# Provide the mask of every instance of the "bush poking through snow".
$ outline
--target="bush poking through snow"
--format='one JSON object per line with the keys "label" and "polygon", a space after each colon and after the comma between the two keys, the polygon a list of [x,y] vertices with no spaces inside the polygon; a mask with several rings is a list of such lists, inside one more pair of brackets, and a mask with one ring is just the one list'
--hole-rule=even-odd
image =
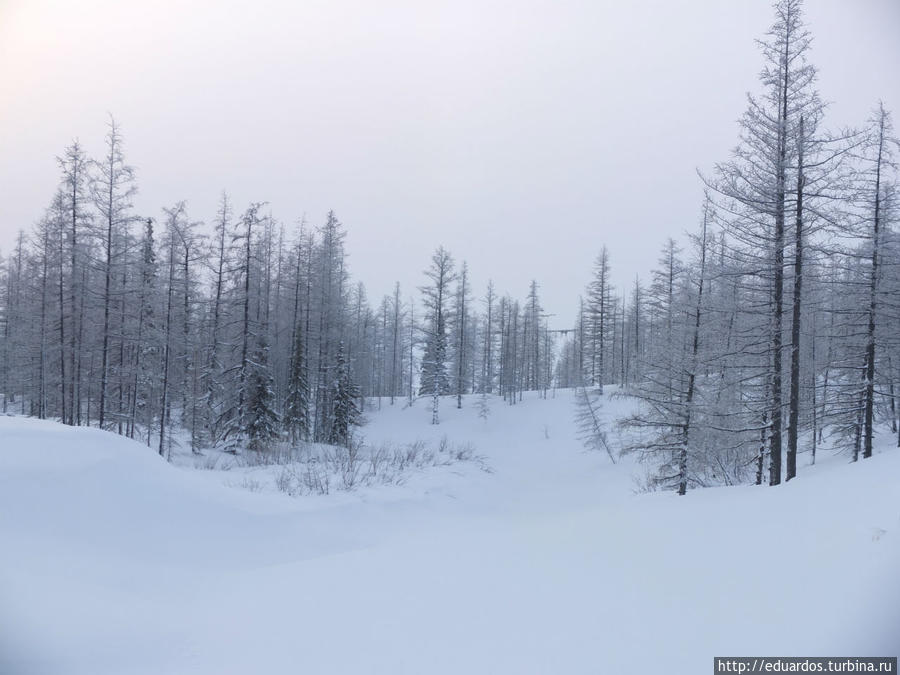
{"label": "bush poking through snow", "polygon": [[325,495],[335,491],[351,491],[357,488],[378,485],[402,485],[411,473],[434,467],[448,466],[459,463],[471,463],[483,471],[490,471],[482,457],[476,454],[472,444],[453,444],[444,436],[433,446],[421,440],[402,445],[385,444],[369,445],[356,439],[347,447],[318,444],[306,444],[294,449],[285,443],[274,447],[269,452],[246,456],[252,465],[281,466],[274,478],[275,489],[291,496],[311,495]]}
{"label": "bush poking through snow", "polygon": [[476,402],[476,406],[478,411],[478,417],[486,423],[491,412],[489,400],[486,393],[482,393],[478,398]]}

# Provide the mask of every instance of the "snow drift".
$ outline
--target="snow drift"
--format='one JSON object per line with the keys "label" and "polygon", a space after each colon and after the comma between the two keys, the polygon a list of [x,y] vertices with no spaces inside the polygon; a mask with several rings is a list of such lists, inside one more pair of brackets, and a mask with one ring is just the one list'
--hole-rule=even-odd
{"label": "snow drift", "polygon": [[[896,655],[900,649],[900,452],[887,448],[872,459],[849,466],[841,456],[804,469],[796,480],[776,488],[719,488],[695,491],[682,498],[669,494],[634,494],[635,465],[583,451],[574,433],[571,391],[546,400],[532,396],[514,407],[493,400],[487,420],[479,417],[474,396],[458,411],[445,404],[441,426],[434,428],[424,407],[383,406],[364,430],[370,440],[406,441],[447,436],[475,446],[493,471],[451,466],[422,472],[401,485],[304,498],[238,489],[232,472],[190,470],[165,463],[152,450],[114,435],[28,419],[0,417],[0,672],[7,673],[363,673],[694,673],[707,671],[714,655]],[[614,417],[626,403],[612,400],[603,410]]]}

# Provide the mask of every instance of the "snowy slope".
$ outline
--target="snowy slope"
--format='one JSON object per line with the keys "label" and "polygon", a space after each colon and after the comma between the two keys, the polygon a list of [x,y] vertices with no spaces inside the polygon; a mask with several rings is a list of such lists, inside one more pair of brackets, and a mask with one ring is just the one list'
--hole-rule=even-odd
{"label": "snowy slope", "polygon": [[[890,449],[854,466],[832,457],[781,488],[727,488],[696,491],[686,496],[633,493],[634,465],[583,452],[573,435],[570,391],[545,401],[532,396],[513,408],[494,401],[487,421],[478,418],[473,398],[458,412],[447,399],[440,428],[431,427],[424,404],[369,413],[368,439],[405,441],[440,436],[473,443],[494,472],[452,466],[422,472],[405,485],[318,497],[294,498],[227,487],[231,474],[172,467],[143,446],[101,432],[18,418],[0,418],[0,673],[444,673],[588,673],[707,672],[714,655],[834,655],[897,654],[900,645],[900,452]],[[614,417],[627,402],[613,400],[605,412]]]}

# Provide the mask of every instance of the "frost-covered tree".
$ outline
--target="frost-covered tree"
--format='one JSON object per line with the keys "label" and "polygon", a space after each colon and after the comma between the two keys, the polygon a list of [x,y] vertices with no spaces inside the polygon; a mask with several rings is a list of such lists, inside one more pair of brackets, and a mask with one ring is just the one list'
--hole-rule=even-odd
{"label": "frost-covered tree", "polygon": [[63,417],[63,422],[72,425],[80,425],[82,416],[82,365],[84,354],[82,347],[87,274],[87,265],[90,249],[85,235],[93,220],[90,209],[89,180],[89,159],[77,139],[69,146],[58,160],[62,173],[59,206],[62,223],[60,244],[62,251],[60,262],[66,266],[66,274],[61,279],[61,288],[65,288],[67,305],[60,301],[59,312],[60,331],[66,335],[68,340],[67,363],[60,366],[65,370],[62,386],[66,390]]}
{"label": "frost-covered tree", "polygon": [[584,317],[585,325],[583,343],[586,350],[586,375],[590,384],[599,386],[602,391],[605,375],[605,369],[609,364],[604,358],[609,347],[612,307],[609,251],[604,245],[594,263],[593,276],[587,290],[587,298],[584,305]]}
{"label": "frost-covered tree", "polygon": [[[882,283],[886,235],[897,214],[897,193],[895,152],[898,142],[894,136],[890,117],[881,103],[871,120],[861,183],[864,220],[870,226],[866,234],[870,241],[869,287],[866,324],[865,375],[863,446],[863,458],[872,457],[875,409],[876,353],[878,339],[877,324],[886,319],[890,322],[889,315],[882,316]],[[891,278],[896,279],[896,260],[891,260],[894,273]],[[897,326],[896,315],[891,323]],[[897,304],[895,299],[891,304],[896,308]],[[896,291],[896,286],[889,290]]]}
{"label": "frost-covered tree", "polygon": [[[167,275],[162,326],[162,353],[159,413],[159,455],[165,455],[167,450],[166,435],[178,397],[173,394],[177,391],[182,394],[179,419],[183,426],[187,420],[188,378],[191,357],[188,345],[191,338],[190,317],[190,263],[197,247],[195,229],[199,224],[187,217],[186,202],[182,201],[164,210],[166,217],[165,243]],[[192,446],[197,442],[196,427],[190,427]],[[200,393],[195,389],[190,399],[195,402]],[[196,422],[196,408],[190,417],[193,426]]]}
{"label": "frost-covered tree", "polygon": [[788,245],[787,220],[791,207],[791,171],[797,165],[798,137],[801,119],[813,117],[821,105],[814,87],[816,71],[807,59],[812,37],[803,23],[801,0],[778,0],[774,7],[775,21],[761,44],[765,64],[759,78],[764,91],[760,97],[748,95],[748,108],[740,122],[741,141],[731,161],[718,165],[716,179],[708,183],[721,197],[718,209],[732,241],[741,250],[732,257],[742,257],[744,274],[752,274],[765,283],[762,295],[768,297],[765,312],[770,319],[758,326],[766,332],[767,356],[756,385],[765,392],[766,403],[760,413],[766,419],[770,485],[782,482],[783,442],[784,351],[785,257]]}
{"label": "frost-covered tree", "polygon": [[255,451],[265,450],[271,442],[279,437],[279,420],[275,407],[275,396],[272,388],[273,379],[268,366],[268,349],[264,336],[258,340],[251,362],[248,386],[248,397],[244,421],[249,449]]}
{"label": "frost-covered tree", "polygon": [[[106,153],[102,160],[94,162],[95,172],[91,188],[92,200],[101,227],[102,269],[104,279],[103,296],[103,319],[98,414],[98,425],[103,429],[106,416],[106,401],[109,383],[110,339],[110,320],[113,303],[113,281],[123,262],[127,229],[132,221],[131,211],[133,195],[137,192],[133,168],[125,163],[122,137],[118,126],[114,119],[110,118],[106,140]],[[124,305],[124,299],[120,297],[117,304]]]}
{"label": "frost-covered tree", "polygon": [[327,216],[325,223],[318,230],[318,241],[313,251],[312,272],[316,277],[310,302],[314,307],[314,330],[307,333],[307,338],[313,342],[309,349],[313,357],[309,362],[310,372],[315,374],[313,401],[315,412],[313,422],[313,437],[319,441],[326,441],[331,432],[333,407],[332,399],[337,347],[345,332],[347,319],[347,271],[345,267],[344,239],[346,231],[332,210]]}
{"label": "frost-covered tree", "polygon": [[427,285],[420,287],[424,304],[427,312],[422,330],[425,336],[425,348],[421,363],[420,395],[430,395],[432,399],[432,424],[439,424],[439,397],[450,392],[450,384],[447,370],[448,352],[447,319],[451,285],[456,279],[453,257],[443,247],[439,247],[432,256],[431,266],[424,272],[429,281]]}
{"label": "frost-covered tree", "polygon": [[283,418],[284,427],[294,444],[308,438],[311,429],[310,418],[310,406],[309,385],[305,360],[305,344],[303,327],[296,325],[294,331],[287,396]]}
{"label": "frost-covered tree", "polygon": [[484,311],[482,330],[482,346],[481,377],[479,389],[482,393],[493,393],[495,370],[495,313],[494,313],[496,297],[493,281],[489,281],[483,301]]}
{"label": "frost-covered tree", "polygon": [[603,393],[600,387],[584,385],[576,388],[576,424],[579,439],[588,450],[606,452],[613,463],[616,461],[609,442],[606,428],[602,417],[603,399]]}
{"label": "frost-covered tree", "polygon": [[695,240],[696,258],[689,267],[691,274],[674,272],[687,269],[678,258],[674,244],[671,240],[666,245],[655,280],[662,344],[651,352],[651,356],[642,367],[643,378],[628,392],[642,403],[640,408],[623,421],[623,425],[636,433],[626,451],[636,451],[655,464],[654,485],[685,494],[690,484],[702,483],[701,468],[703,460],[697,456],[704,452],[706,441],[698,423],[702,419],[698,407],[700,388],[706,386],[701,350],[701,337],[706,310],[704,294],[707,270],[710,212],[706,202],[700,232]]}
{"label": "frost-covered tree", "polygon": [[[832,283],[841,289],[831,304],[830,334],[833,347],[829,351],[830,379],[823,397],[827,407],[825,418],[839,446],[848,450],[854,460],[872,455],[876,423],[880,417],[891,423],[896,415],[894,363],[897,357],[898,311],[898,266],[895,225],[898,220],[896,146],[890,116],[880,104],[869,120],[861,145],[854,150],[856,170],[852,203],[844,233],[847,242],[836,259]],[[885,408],[882,416],[878,410],[880,403]]]}
{"label": "frost-covered tree", "polygon": [[310,386],[307,360],[308,356],[306,334],[310,330],[309,319],[309,291],[311,280],[309,275],[310,255],[310,243],[304,236],[304,224],[301,222],[295,253],[294,268],[293,306],[291,314],[291,347],[286,395],[282,420],[284,428],[294,444],[302,440],[308,440],[312,429],[310,407]]}
{"label": "frost-covered tree", "polygon": [[140,241],[140,253],[137,272],[136,306],[137,322],[134,335],[135,341],[130,367],[132,375],[129,418],[127,428],[127,435],[133,439],[138,430],[138,425],[142,423],[146,430],[148,445],[154,412],[153,402],[154,396],[153,390],[158,354],[159,335],[158,314],[159,295],[157,286],[159,275],[152,217],[145,221],[143,234]]}
{"label": "frost-covered tree", "polygon": [[462,396],[467,390],[467,365],[474,359],[470,354],[471,341],[469,333],[470,329],[470,322],[469,318],[470,310],[470,290],[468,278],[468,267],[464,260],[457,278],[457,287],[454,296],[453,319],[453,329],[454,337],[453,341],[454,387],[457,400],[457,408],[462,409]]}
{"label": "frost-covered tree", "polygon": [[353,427],[360,422],[360,413],[356,403],[359,396],[357,388],[353,380],[351,370],[345,358],[343,341],[337,346],[335,372],[335,377],[331,399],[333,407],[331,417],[332,424],[328,437],[328,442],[335,445],[349,447]]}
{"label": "frost-covered tree", "polygon": [[211,443],[217,442],[219,435],[219,424],[223,394],[223,327],[228,317],[226,298],[230,248],[228,244],[231,226],[232,208],[227,193],[223,191],[214,223],[214,233],[209,243],[208,258],[210,263],[212,278],[211,296],[209,300],[209,327],[206,364],[204,370],[206,417],[205,422],[207,437]]}

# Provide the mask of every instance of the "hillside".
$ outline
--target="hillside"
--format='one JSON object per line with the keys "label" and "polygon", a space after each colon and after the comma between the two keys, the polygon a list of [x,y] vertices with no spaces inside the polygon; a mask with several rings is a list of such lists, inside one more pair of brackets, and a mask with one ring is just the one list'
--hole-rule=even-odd
{"label": "hillside", "polygon": [[[442,425],[433,428],[424,403],[371,410],[364,434],[370,442],[468,443],[482,460],[414,470],[401,483],[292,498],[272,488],[273,466],[200,471],[167,463],[146,447],[104,432],[15,417],[0,417],[0,670],[18,674],[245,673],[706,673],[714,655],[892,655],[900,652],[900,577],[900,452],[887,446],[872,459],[848,466],[845,457],[824,457],[816,467],[803,467],[797,479],[776,488],[741,487],[694,490],[687,497],[634,491],[641,469],[626,459],[613,466],[605,455],[584,452],[574,435],[572,393],[561,390],[545,401],[532,394],[515,407],[493,399],[488,417],[481,419],[473,396],[457,411],[450,399],[443,402]],[[604,406],[608,417],[620,415],[627,402],[613,399]]]}

